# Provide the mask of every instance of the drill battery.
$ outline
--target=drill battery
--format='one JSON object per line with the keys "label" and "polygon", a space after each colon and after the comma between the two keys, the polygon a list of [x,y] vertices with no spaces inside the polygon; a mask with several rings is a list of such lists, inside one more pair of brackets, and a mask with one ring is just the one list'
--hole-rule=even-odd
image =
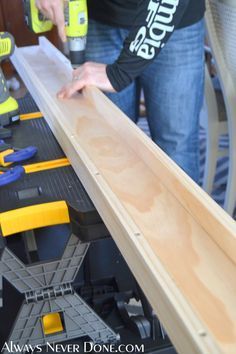
{"label": "drill battery", "polygon": [[[0,67],[0,137],[3,138],[8,136],[9,132],[1,127],[9,125],[19,120],[19,109],[17,101],[12,97],[10,95],[4,75]],[[15,42],[13,37],[10,33],[6,32],[0,32],[0,60],[1,62],[9,57],[13,54],[15,46]]]}

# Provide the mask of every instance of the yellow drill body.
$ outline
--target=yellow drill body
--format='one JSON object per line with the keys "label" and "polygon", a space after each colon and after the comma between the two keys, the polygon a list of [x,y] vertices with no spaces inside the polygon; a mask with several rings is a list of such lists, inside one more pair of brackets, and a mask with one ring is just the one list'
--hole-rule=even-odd
{"label": "yellow drill body", "polygon": [[52,22],[46,19],[38,10],[35,3],[35,0],[23,0],[24,10],[25,20],[27,25],[30,29],[32,31],[37,34],[47,32],[51,30],[53,26]]}
{"label": "yellow drill body", "polygon": [[[86,39],[88,27],[88,19],[87,4],[87,0],[64,0],[65,27],[69,45],[71,63],[75,65],[81,65],[84,61],[84,56],[86,45]],[[35,4],[35,0],[23,0],[24,5],[24,9],[26,22],[29,28],[35,33],[43,33],[51,30],[53,25],[53,24],[42,15],[37,8]]]}
{"label": "yellow drill body", "polygon": [[79,65],[84,63],[85,59],[86,39],[88,28],[88,19],[87,4],[87,0],[65,0],[64,3],[65,25],[67,38],[68,38],[70,54],[70,58],[72,65]]}
{"label": "yellow drill body", "polygon": [[[6,80],[0,67],[0,126],[5,126],[19,120],[19,109],[17,101],[12,97],[10,95],[9,91],[7,87]],[[0,32],[0,62],[10,57],[14,51],[15,45],[14,39],[12,35],[7,32]]]}

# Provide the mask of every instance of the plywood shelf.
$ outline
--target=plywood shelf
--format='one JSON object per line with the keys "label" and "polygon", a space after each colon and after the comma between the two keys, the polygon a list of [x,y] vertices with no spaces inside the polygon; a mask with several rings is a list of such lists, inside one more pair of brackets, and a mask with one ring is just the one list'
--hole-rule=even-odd
{"label": "plywood shelf", "polygon": [[52,130],[103,219],[136,278],[165,327],[178,352],[183,354],[236,353],[236,223],[212,200],[114,105],[97,88],[89,87],[69,100],[61,101],[57,99],[56,94],[63,84],[70,79],[71,69],[54,53],[54,49],[41,44],[41,46],[18,49],[13,59],[13,63],[45,116]]}

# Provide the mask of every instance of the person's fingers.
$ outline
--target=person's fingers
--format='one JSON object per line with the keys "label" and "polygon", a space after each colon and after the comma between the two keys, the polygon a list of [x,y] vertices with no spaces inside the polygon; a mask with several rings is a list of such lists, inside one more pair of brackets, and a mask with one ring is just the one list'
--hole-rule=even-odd
{"label": "person's fingers", "polygon": [[73,81],[69,84],[65,86],[58,92],[57,97],[61,99],[63,99],[70,98],[72,95],[78,91],[79,91],[84,87],[84,83],[83,80],[76,80],[78,81]]}
{"label": "person's fingers", "polygon": [[37,5],[35,6],[39,9],[38,10],[42,12],[42,2],[40,0],[36,0],[35,4]]}
{"label": "person's fingers", "polygon": [[65,32],[65,28],[63,27],[58,27],[58,34],[62,41],[65,42],[67,41],[66,33]]}
{"label": "person's fingers", "polygon": [[58,93],[57,96],[60,98],[69,98],[76,92],[81,90],[84,86],[84,81],[82,80],[83,70],[82,72],[82,67],[80,67],[72,71],[72,81],[68,84],[63,87],[62,88]]}
{"label": "person's fingers", "polygon": [[72,74],[73,80],[79,80],[77,79],[81,76],[82,72],[82,66],[78,68],[74,70],[73,70]]}
{"label": "person's fingers", "polygon": [[82,81],[78,82],[67,87],[66,88],[64,92],[64,95],[63,95],[65,99],[67,98],[71,98],[71,96],[82,89],[83,87],[83,85]]}
{"label": "person's fingers", "polygon": [[87,62],[79,67],[79,68],[73,71],[72,76],[72,81],[61,89],[58,94],[58,98],[70,98],[75,92],[80,91],[86,86],[91,85],[95,86],[106,92],[115,92],[115,91],[108,78],[106,72],[106,65],[99,63]]}
{"label": "person's fingers", "polygon": [[66,42],[65,22],[64,14],[63,9],[63,4],[60,6],[53,5],[54,19],[54,23],[57,27],[58,28],[58,32],[59,36],[63,42]]}
{"label": "person's fingers", "polygon": [[64,43],[66,40],[65,23],[64,14],[64,10],[63,1],[61,0],[36,0],[36,5],[39,10],[45,17],[53,22],[57,27],[59,36]]}
{"label": "person's fingers", "polygon": [[44,0],[36,0],[35,4],[39,11],[43,14],[45,18],[50,19],[52,22],[53,20],[53,16],[54,18],[52,6],[48,1]]}
{"label": "person's fingers", "polygon": [[50,20],[53,22],[54,22],[54,13],[52,9],[50,8],[48,8],[46,12],[45,10],[44,13],[43,12],[45,19]]}
{"label": "person's fingers", "polygon": [[82,66],[78,68],[73,70],[72,74],[73,78],[79,76],[80,75],[82,70]]}

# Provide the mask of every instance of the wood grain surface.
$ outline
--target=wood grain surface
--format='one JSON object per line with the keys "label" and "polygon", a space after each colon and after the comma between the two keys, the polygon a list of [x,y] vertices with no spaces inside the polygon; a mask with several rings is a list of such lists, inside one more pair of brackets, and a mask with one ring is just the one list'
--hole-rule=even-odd
{"label": "wood grain surface", "polygon": [[91,87],[69,100],[61,101],[57,99],[56,94],[63,84],[70,80],[70,71],[57,58],[49,57],[43,48],[37,47],[17,49],[13,62],[45,116],[52,130],[72,164],[126,260],[153,307],[163,323],[172,341],[179,353],[187,354],[198,353],[206,354],[229,353],[236,354],[236,223],[213,201],[145,135],[97,89]]}

